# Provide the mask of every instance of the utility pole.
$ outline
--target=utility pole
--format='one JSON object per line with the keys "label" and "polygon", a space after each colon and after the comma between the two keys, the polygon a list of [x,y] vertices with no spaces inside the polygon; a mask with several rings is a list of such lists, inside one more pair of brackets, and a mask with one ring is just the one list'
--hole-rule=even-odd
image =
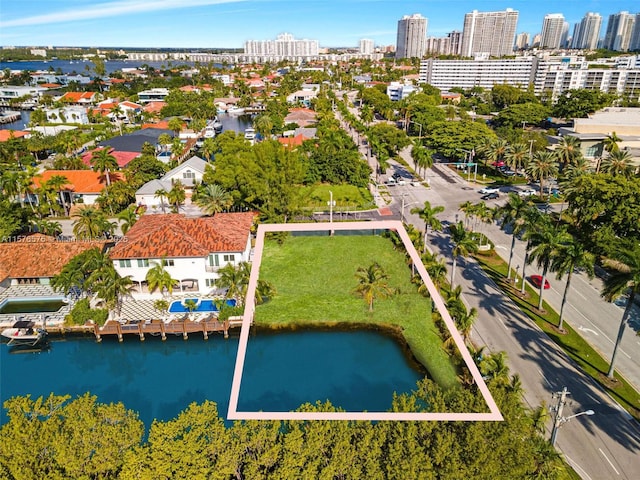
{"label": "utility pole", "polygon": [[566,397],[571,394],[568,392],[565,386],[561,392],[556,392],[552,394],[552,398],[558,398],[558,402],[556,406],[551,408],[555,412],[554,421],[550,441],[552,446],[555,445],[558,430],[563,422],[562,411],[566,403]]}

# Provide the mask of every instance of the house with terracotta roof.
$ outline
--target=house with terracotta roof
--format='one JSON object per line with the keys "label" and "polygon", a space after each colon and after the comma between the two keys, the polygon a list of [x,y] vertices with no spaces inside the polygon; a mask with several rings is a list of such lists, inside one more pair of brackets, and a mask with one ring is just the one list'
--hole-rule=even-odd
{"label": "house with terracotta roof", "polygon": [[[115,268],[121,276],[130,276],[139,287],[133,296],[143,297],[149,295],[145,279],[149,269],[162,262],[169,273],[178,283],[181,290],[185,288],[203,294],[210,294],[215,288],[215,282],[219,275],[219,269],[229,264],[236,265],[250,260],[251,246],[251,228],[256,216],[252,211],[238,213],[219,213],[211,217],[190,218],[179,214],[152,214],[143,215],[109,253]],[[161,292],[156,291],[155,295],[160,296]]]}
{"label": "house with terracotta roof", "polygon": [[92,248],[98,248],[103,252],[107,241],[79,241],[75,242],[59,241],[53,237],[40,234],[34,234],[17,238],[16,241],[0,243],[0,286],[7,287],[14,285],[49,285],[52,277],[60,273],[65,265],[75,256]]}
{"label": "house with terracotta roof", "polygon": [[[38,188],[43,184],[54,176],[64,176],[68,181],[67,185],[62,186],[60,192],[66,203],[70,205],[77,203],[83,203],[89,205],[94,204],[104,189],[107,185],[105,176],[101,173],[89,170],[45,170],[33,178],[33,182],[34,190]],[[117,172],[110,172],[110,182],[121,181],[123,176]]]}
{"label": "house with terracotta roof", "polygon": [[308,108],[291,108],[288,114],[284,120],[285,124],[294,123],[301,127],[306,127],[312,124],[315,124],[316,122],[317,115],[315,111]]}
{"label": "house with terracotta roof", "polygon": [[57,100],[66,103],[86,106],[95,104],[99,99],[99,94],[96,92],[67,92]]}
{"label": "house with terracotta roof", "polygon": [[8,141],[12,139],[16,139],[29,136],[30,132],[17,130],[5,129],[7,130],[0,130],[0,142],[4,142]]}
{"label": "house with terracotta roof", "polygon": [[[110,154],[115,158],[119,168],[123,168],[127,166],[133,159],[139,157],[141,154],[138,152],[133,152],[117,151],[113,149],[110,149]],[[97,148],[93,150],[82,155],[81,160],[82,158],[83,163],[89,167],[91,167],[91,161],[95,152],[101,151],[104,147],[102,148]]]}

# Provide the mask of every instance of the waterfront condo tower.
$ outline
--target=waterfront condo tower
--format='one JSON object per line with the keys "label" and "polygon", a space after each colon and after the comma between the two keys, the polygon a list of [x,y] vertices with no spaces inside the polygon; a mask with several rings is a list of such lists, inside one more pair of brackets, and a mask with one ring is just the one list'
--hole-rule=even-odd
{"label": "waterfront condo tower", "polygon": [[465,57],[471,57],[482,54],[499,57],[513,54],[516,28],[519,13],[510,8],[504,11],[492,12],[479,12],[475,10],[465,15],[464,23],[461,55]]}

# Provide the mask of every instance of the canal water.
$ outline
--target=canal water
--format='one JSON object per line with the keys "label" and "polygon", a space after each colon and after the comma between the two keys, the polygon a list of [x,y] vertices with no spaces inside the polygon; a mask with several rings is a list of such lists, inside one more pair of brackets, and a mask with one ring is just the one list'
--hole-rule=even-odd
{"label": "canal water", "polygon": [[[137,411],[148,429],[153,419],[166,420],[174,418],[192,402],[217,401],[221,417],[226,417],[239,338],[224,339],[216,334],[207,341],[194,334],[186,342],[180,337],[172,337],[163,342],[158,338],[149,338],[144,342],[129,337],[121,344],[111,338],[97,344],[93,338],[74,338],[50,341],[50,349],[35,353],[31,352],[15,353],[5,344],[0,345],[0,398],[2,402],[13,396],[30,394],[34,398],[51,394],[78,396],[88,391],[97,396],[100,402],[123,402],[126,407]],[[252,334],[249,341],[238,408],[247,411],[291,411],[304,403],[328,400],[348,411],[385,411],[390,409],[393,393],[410,392],[423,375],[406,357],[401,346],[390,337],[372,331],[297,331]],[[8,420],[3,409],[0,424]]]}

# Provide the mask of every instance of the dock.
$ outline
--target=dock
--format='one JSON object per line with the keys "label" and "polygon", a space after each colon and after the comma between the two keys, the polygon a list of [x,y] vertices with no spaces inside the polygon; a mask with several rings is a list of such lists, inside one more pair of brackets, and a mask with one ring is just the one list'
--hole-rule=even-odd
{"label": "dock", "polygon": [[228,320],[221,322],[216,319],[209,319],[198,321],[187,319],[183,320],[174,320],[167,322],[160,320],[155,320],[140,322],[126,323],[122,323],[115,320],[109,320],[102,326],[94,325],[94,333],[98,342],[100,342],[104,336],[116,335],[119,341],[122,342],[125,335],[137,335],[141,341],[145,341],[145,335],[160,336],[162,340],[166,340],[166,336],[171,334],[178,335],[182,335],[183,339],[187,340],[189,334],[197,333],[201,333],[206,341],[211,333],[221,332],[224,334],[224,338],[228,338],[228,332],[231,327],[238,326],[237,322],[232,323]]}

